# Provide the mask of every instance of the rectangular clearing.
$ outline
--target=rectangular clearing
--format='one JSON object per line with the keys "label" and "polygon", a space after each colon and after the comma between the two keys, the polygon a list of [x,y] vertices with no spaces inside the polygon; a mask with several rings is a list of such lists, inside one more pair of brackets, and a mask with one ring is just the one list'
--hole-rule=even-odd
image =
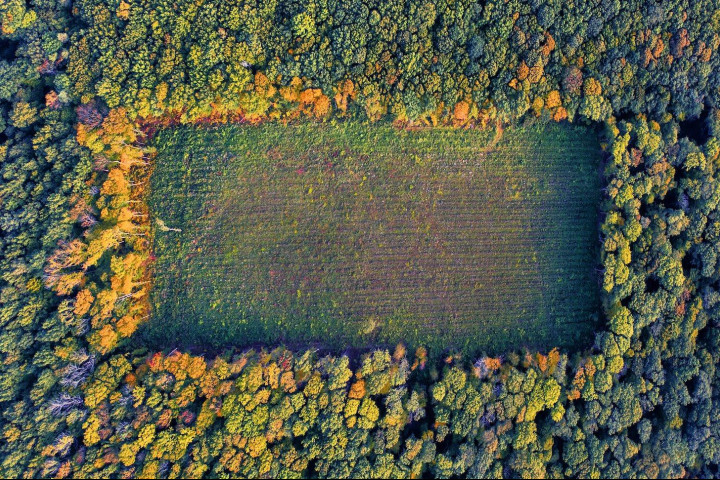
{"label": "rectangular clearing", "polygon": [[154,284],[151,296],[153,316],[145,330],[146,341],[163,346],[244,346],[255,343],[326,346],[332,348],[367,347],[400,342],[428,346],[436,354],[446,347],[494,353],[523,346],[536,348],[571,347],[591,338],[599,297],[594,268],[597,261],[597,210],[600,198],[599,146],[593,134],[581,128],[554,124],[507,129],[495,145],[493,131],[438,129],[404,131],[385,124],[327,124],[232,126],[209,129],[185,127],[160,131],[153,142],[158,150],[151,182],[150,206],[154,231]]}

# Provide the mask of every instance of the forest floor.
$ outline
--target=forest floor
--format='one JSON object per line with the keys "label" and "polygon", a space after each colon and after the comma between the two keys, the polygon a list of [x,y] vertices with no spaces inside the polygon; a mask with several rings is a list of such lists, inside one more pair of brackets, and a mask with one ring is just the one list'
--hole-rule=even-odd
{"label": "forest floor", "polygon": [[154,224],[154,283],[151,295],[152,318],[144,330],[144,341],[156,346],[217,348],[257,343],[317,346],[338,350],[404,342],[412,346],[427,345],[434,354],[448,348],[495,353],[524,346],[547,349],[557,346],[573,349],[587,346],[597,322],[599,291],[595,270],[598,260],[597,214],[601,188],[597,174],[601,151],[593,132],[577,127],[554,124],[508,128],[504,132],[450,129],[407,131],[383,124],[340,123],[332,124],[225,126],[215,128],[179,127],[159,131],[152,142],[157,149],[149,202]]}

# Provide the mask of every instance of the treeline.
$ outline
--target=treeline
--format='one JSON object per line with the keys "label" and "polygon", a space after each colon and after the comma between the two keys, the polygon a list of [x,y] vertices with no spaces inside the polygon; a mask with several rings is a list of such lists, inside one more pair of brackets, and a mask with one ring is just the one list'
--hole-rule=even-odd
{"label": "treeline", "polygon": [[[176,0],[110,1],[84,0],[72,4],[78,20],[85,25],[72,39],[67,87],[70,94],[85,102],[99,96],[112,108],[123,105],[142,117],[168,112],[208,113],[212,103],[237,104],[249,88],[261,89],[280,88],[299,80],[304,88],[318,88],[330,97],[350,94],[358,99],[353,111],[371,118],[387,115],[393,119],[422,120],[453,112],[458,102],[465,102],[457,113],[474,117],[495,113],[507,118],[517,118],[530,109],[547,111],[557,120],[582,116],[596,121],[627,114],[646,113],[659,121],[667,113],[681,120],[699,115],[704,102],[717,101],[719,32],[717,5],[709,1],[574,1],[395,1],[375,0],[251,1],[241,2]],[[263,114],[268,107],[267,101],[243,108]]]}
{"label": "treeline", "polygon": [[54,1],[36,1],[31,8],[24,0],[0,1],[0,419],[0,472],[5,476],[27,476],[38,475],[44,461],[43,448],[67,426],[64,418],[52,416],[48,407],[51,400],[63,388],[61,371],[69,359],[81,351],[84,341],[67,325],[70,318],[59,297],[44,287],[44,260],[53,253],[59,242],[73,237],[76,233],[71,216],[74,201],[82,197],[89,187],[85,183],[91,168],[90,155],[76,142],[74,104],[56,81],[67,65],[69,54],[70,12]]}
{"label": "treeline", "polygon": [[[4,476],[195,477],[203,476],[332,477],[508,476],[649,477],[718,476],[720,323],[718,141],[718,58],[720,7],[711,2],[484,2],[351,2],[323,3],[117,1],[60,3],[11,0],[0,5],[0,234],[1,470]],[[145,134],[174,123],[336,118],[343,115],[417,123],[477,126],[534,115],[545,119],[602,122],[607,155],[602,283],[607,328],[596,335],[594,346],[583,354],[510,352],[499,358],[461,358],[448,351],[444,363],[433,360],[438,352],[375,351],[355,358],[286,351],[230,352],[211,359],[183,352],[149,353],[131,340],[149,312],[144,302],[152,259],[147,238],[151,231],[142,195],[152,152],[144,147]],[[688,139],[686,121],[702,115],[706,132]]]}

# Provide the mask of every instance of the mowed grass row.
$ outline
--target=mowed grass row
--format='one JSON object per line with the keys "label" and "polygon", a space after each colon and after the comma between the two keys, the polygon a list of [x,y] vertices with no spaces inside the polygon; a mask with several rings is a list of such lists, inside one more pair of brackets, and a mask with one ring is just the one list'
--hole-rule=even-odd
{"label": "mowed grass row", "polygon": [[598,304],[598,288],[594,268],[597,262],[597,213],[600,191],[598,174],[599,146],[592,133],[580,128],[550,124],[508,129],[492,148],[493,131],[434,129],[407,131],[383,125],[329,124],[226,126],[215,129],[179,128],[160,131],[153,142],[158,150],[149,199],[154,224],[155,276],[151,297],[153,316],[144,332],[147,340],[157,345],[218,347],[259,343],[321,346],[331,348],[366,347],[400,342],[427,346],[437,353],[447,348],[496,353],[520,345],[534,348],[571,347],[590,339]]}

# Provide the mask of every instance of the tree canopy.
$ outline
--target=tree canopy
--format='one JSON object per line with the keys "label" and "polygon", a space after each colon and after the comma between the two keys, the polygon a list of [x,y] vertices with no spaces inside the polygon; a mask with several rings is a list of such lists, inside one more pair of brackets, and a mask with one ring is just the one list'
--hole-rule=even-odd
{"label": "tree canopy", "polygon": [[[68,2],[5,0],[0,6],[0,407],[0,472],[9,477],[381,477],[690,477],[717,477],[720,458],[720,369],[720,270],[719,156],[720,8],[714,1],[436,1],[291,1],[83,0]],[[592,347],[583,353],[513,351],[499,357],[460,358],[451,352],[440,362],[421,348],[348,355],[268,348],[214,353],[149,351],[136,342],[136,331],[147,316],[149,226],[143,200],[146,173],[153,156],[145,141],[154,130],[178,124],[267,121],[332,121],[346,116],[409,125],[450,125],[464,129],[536,119],[590,124],[599,131],[606,151],[600,269],[604,323]]]}

